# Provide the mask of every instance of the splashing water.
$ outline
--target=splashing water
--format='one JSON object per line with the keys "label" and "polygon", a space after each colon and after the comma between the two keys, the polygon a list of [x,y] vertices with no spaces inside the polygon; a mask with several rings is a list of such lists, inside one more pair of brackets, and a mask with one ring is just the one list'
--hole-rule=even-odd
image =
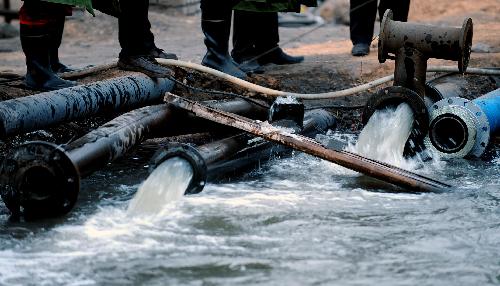
{"label": "splashing water", "polygon": [[171,202],[180,199],[185,192],[193,176],[193,170],[189,162],[181,158],[175,157],[164,162],[158,166],[144,182],[140,187],[138,191],[130,203],[127,211],[129,215],[158,214]]}
{"label": "splashing water", "polygon": [[369,121],[360,134],[357,143],[348,147],[348,150],[373,159],[378,160],[395,165],[399,167],[407,167],[410,162],[404,158],[403,154],[405,145],[409,137],[414,119],[413,113],[409,105],[404,103],[395,108],[388,108],[376,111],[372,116]]}

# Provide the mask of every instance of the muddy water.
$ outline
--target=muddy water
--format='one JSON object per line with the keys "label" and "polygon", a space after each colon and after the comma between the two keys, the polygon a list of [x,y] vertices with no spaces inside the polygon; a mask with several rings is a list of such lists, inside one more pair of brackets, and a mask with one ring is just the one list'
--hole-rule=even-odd
{"label": "muddy water", "polygon": [[69,216],[57,220],[25,224],[8,223],[6,214],[1,215],[2,227],[0,234],[0,285],[7,285],[333,285],[499,285],[500,278],[500,159],[489,162],[459,160],[432,164],[416,171],[451,183],[456,186],[452,192],[427,194],[387,193],[385,186],[326,162],[301,154],[263,164],[260,169],[231,183],[209,184],[202,194],[182,198],[167,206],[162,215],[131,216],[127,214],[128,205],[145,177],[150,150],[141,151],[84,180],[79,205]]}

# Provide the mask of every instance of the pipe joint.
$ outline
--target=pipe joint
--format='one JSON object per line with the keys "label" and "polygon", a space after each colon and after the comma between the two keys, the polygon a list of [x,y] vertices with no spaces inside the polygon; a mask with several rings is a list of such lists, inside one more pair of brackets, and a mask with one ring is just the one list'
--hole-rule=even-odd
{"label": "pipe joint", "polygon": [[499,129],[496,122],[500,108],[500,94],[498,90],[474,100],[469,100],[458,97],[448,98],[441,100],[433,105],[430,112],[430,130],[428,135],[425,139],[425,143],[426,147],[438,153],[443,157],[448,158],[481,157],[486,150],[490,143],[490,137]]}
{"label": "pipe joint", "polygon": [[460,72],[465,72],[469,62],[471,50],[473,33],[473,26],[472,19],[468,18],[464,20],[462,27],[443,27],[439,26],[422,24],[393,21],[393,11],[387,10],[384,15],[381,25],[379,40],[378,58],[380,63],[384,63],[387,59],[396,58],[398,53],[404,52],[408,48],[418,50],[422,55],[423,59],[433,58],[458,61],[458,68]]}
{"label": "pipe joint", "polygon": [[63,215],[70,211],[76,203],[79,191],[80,177],[77,169],[63,148],[57,145],[45,142],[31,142],[20,146],[7,155],[0,167],[0,188],[3,201],[14,217],[23,214],[25,218],[47,217]]}

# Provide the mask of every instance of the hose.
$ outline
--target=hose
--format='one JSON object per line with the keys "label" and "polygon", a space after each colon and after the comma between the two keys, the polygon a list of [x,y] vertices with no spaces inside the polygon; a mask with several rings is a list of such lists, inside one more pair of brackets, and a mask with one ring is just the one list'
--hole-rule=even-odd
{"label": "hose", "polygon": [[[157,58],[157,60],[160,64],[168,66],[173,66],[192,69],[201,72],[209,74],[254,92],[261,93],[270,96],[278,97],[283,96],[291,96],[300,99],[308,100],[329,99],[353,95],[383,84],[392,81],[395,75],[389,75],[361,85],[342,90],[323,93],[309,94],[296,93],[276,90],[268,88],[240,79],[219,71],[199,64],[183,61]],[[61,74],[61,77],[67,79],[80,77],[91,74],[101,72],[116,67],[116,62],[114,62],[82,70],[71,72]],[[474,68],[468,68],[465,74],[488,75],[500,75],[500,70],[496,69]],[[458,72],[458,68],[450,66],[430,66],[427,70],[428,73],[435,72]]]}

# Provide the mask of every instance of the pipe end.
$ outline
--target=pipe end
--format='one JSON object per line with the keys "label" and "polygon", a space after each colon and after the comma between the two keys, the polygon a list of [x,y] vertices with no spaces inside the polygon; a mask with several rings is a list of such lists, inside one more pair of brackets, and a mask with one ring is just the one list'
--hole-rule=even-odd
{"label": "pipe end", "polygon": [[411,133],[405,147],[405,156],[412,156],[425,149],[424,143],[424,139],[428,132],[429,120],[428,111],[424,99],[416,93],[408,88],[397,86],[392,86],[380,90],[368,99],[362,114],[362,122],[365,126],[371,117],[376,111],[387,107],[394,106],[404,103],[408,104],[412,110],[414,115],[414,121]]}
{"label": "pipe end", "polygon": [[424,140],[426,147],[445,158],[481,157],[489,144],[490,136],[488,119],[482,110],[473,102],[469,100],[457,97],[443,99],[436,103],[431,107],[430,118],[430,128],[428,136]]}
{"label": "pipe end", "polygon": [[204,159],[200,153],[193,147],[186,144],[176,143],[172,143],[164,148],[160,149],[153,155],[149,169],[150,173],[151,173],[161,164],[167,160],[175,157],[179,157],[189,162],[193,169],[193,176],[189,185],[184,194],[186,195],[199,193],[203,190],[207,180],[207,167]]}
{"label": "pipe end", "polygon": [[34,219],[64,215],[70,211],[76,203],[79,191],[80,175],[62,147],[46,142],[31,142],[20,146],[6,156],[0,167],[0,191],[3,201],[14,217],[23,216],[27,219]]}
{"label": "pipe end", "polygon": [[465,19],[461,29],[461,37],[459,42],[460,48],[460,57],[458,60],[458,66],[459,72],[464,73],[467,69],[470,59],[471,51],[472,47],[473,31],[473,23],[471,18]]}
{"label": "pipe end", "polygon": [[389,31],[388,26],[393,19],[393,13],[389,8],[384,14],[381,24],[380,29],[378,44],[378,58],[380,63],[385,63],[388,57],[388,53],[385,48],[386,38],[388,31]]}

